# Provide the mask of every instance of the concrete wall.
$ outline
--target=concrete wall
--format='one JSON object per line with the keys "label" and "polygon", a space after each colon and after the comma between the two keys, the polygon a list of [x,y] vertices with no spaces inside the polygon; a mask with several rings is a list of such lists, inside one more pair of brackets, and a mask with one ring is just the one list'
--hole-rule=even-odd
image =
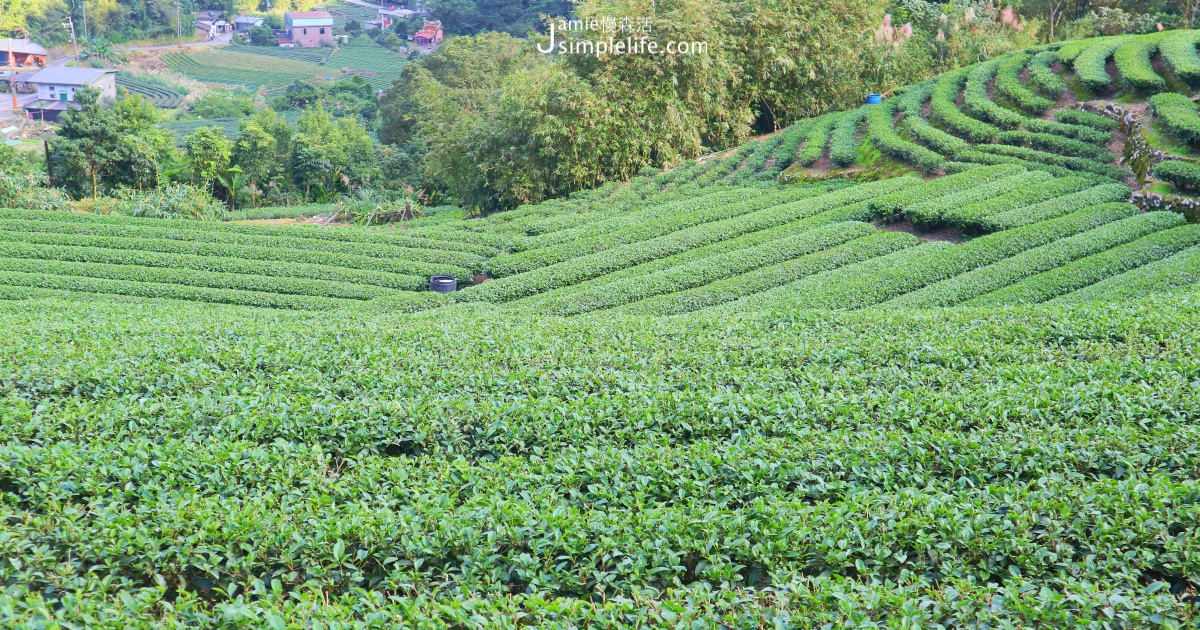
{"label": "concrete wall", "polygon": [[[332,43],[333,31],[332,26],[293,26],[291,33],[291,38],[298,46],[307,47],[318,47],[323,43]],[[323,29],[324,33],[320,33]]]}
{"label": "concrete wall", "polygon": [[[38,84],[38,99],[45,100],[62,101],[61,94],[66,93],[68,102],[75,102],[75,90],[82,86],[74,86],[51,84]],[[101,99],[116,99],[115,74],[107,74],[89,86],[100,90]]]}

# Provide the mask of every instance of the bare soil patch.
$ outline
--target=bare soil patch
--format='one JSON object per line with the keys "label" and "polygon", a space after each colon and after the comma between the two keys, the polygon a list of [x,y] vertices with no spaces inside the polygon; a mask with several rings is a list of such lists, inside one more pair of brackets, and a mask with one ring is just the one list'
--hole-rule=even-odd
{"label": "bare soil patch", "polygon": [[908,218],[889,223],[876,223],[877,227],[890,231],[910,233],[926,242],[942,242],[961,243],[965,240],[960,229],[951,226],[938,226],[927,230],[923,230],[914,225]]}

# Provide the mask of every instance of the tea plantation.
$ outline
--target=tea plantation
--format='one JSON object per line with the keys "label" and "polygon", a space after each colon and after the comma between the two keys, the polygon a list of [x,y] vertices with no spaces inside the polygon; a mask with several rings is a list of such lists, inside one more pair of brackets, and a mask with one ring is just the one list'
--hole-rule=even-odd
{"label": "tea plantation", "polygon": [[[1133,124],[1109,108],[1076,109],[1083,96],[1181,94],[1200,74],[1196,32],[1172,31],[1143,37],[1098,38],[1001,57],[908,88],[883,103],[815,118],[721,155],[555,200],[469,220],[441,213],[393,228],[280,227],[0,209],[0,625],[40,627],[550,627],[1181,628],[1200,624],[1200,284],[1200,227],[1184,213],[1128,203],[1140,183],[1119,155]],[[1188,105],[1172,97],[1144,109],[1142,124],[1187,126]],[[459,277],[459,291],[444,295],[426,290],[434,273]]]}

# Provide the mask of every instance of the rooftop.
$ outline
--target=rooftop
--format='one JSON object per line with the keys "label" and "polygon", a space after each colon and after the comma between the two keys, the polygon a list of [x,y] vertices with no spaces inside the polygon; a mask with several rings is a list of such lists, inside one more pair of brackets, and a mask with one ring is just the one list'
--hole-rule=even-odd
{"label": "rooftop", "polygon": [[332,19],[332,15],[328,12],[324,11],[308,11],[306,12],[290,12],[286,14],[293,19]]}
{"label": "rooftop", "polygon": [[35,43],[28,39],[0,39],[0,52],[7,54],[10,44],[14,53],[41,55],[46,55],[48,51],[42,46]]}
{"label": "rooftop", "polygon": [[89,85],[106,75],[116,73],[116,69],[75,68],[71,67],[55,67],[42,69],[28,81],[34,83],[49,83],[63,85]]}

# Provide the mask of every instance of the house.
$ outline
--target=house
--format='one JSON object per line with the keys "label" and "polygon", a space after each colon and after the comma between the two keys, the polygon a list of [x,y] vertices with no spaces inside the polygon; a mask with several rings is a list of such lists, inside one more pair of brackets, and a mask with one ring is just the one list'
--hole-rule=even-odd
{"label": "house", "polygon": [[8,57],[10,48],[13,55],[13,64],[17,66],[32,67],[45,67],[47,60],[47,52],[45,48],[27,39],[0,39],[0,65],[8,67],[10,63]]}
{"label": "house", "polygon": [[285,27],[288,32],[288,37],[297,45],[303,47],[317,47],[323,44],[332,44],[333,26],[333,20],[331,14],[325,11],[309,11],[307,12],[291,12],[285,13]]}
{"label": "house", "polygon": [[265,18],[261,16],[239,15],[234,20],[235,29],[237,33],[246,33],[256,26],[263,24],[265,20]]}
{"label": "house", "polygon": [[223,12],[220,10],[200,10],[196,12],[196,19],[199,21],[205,21],[212,22],[223,19]]}
{"label": "house", "polygon": [[211,40],[215,39],[218,35],[232,32],[233,26],[224,20],[218,19],[213,21],[203,20],[196,21],[196,32],[199,37]]}
{"label": "house", "polygon": [[81,109],[75,99],[75,91],[84,87],[90,87],[99,90],[102,99],[116,97],[116,88],[115,81],[116,69],[105,69],[58,67],[43,69],[27,81],[37,87],[38,100],[24,107],[31,119],[54,122],[62,112],[72,109]]}
{"label": "house", "polygon": [[412,36],[414,43],[418,45],[427,46],[435,45],[441,43],[443,39],[443,28],[440,20],[425,20],[423,28]]}

